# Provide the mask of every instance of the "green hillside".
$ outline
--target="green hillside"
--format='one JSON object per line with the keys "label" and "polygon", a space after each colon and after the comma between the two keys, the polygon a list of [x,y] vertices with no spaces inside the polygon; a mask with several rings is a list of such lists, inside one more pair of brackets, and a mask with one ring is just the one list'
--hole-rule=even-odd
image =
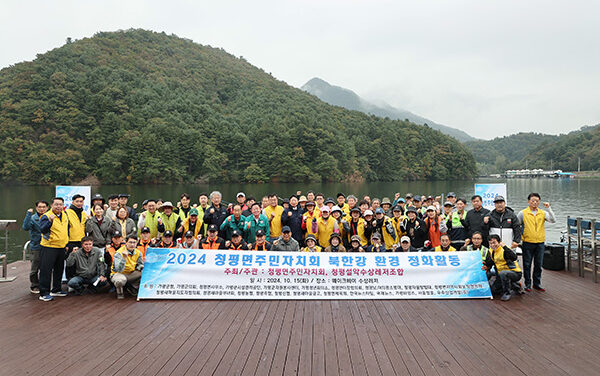
{"label": "green hillside", "polygon": [[20,63],[0,71],[0,181],[33,184],[72,183],[93,175],[105,183],[161,183],[203,180],[223,182],[234,181],[300,181],[381,180],[469,178],[475,174],[476,167],[472,154],[460,143],[430,128],[418,126],[408,122],[385,119],[329,105],[306,93],[274,78],[269,74],[219,49],[200,45],[186,39],[142,30],[97,33],[94,37],[69,43],[39,56],[33,61]]}

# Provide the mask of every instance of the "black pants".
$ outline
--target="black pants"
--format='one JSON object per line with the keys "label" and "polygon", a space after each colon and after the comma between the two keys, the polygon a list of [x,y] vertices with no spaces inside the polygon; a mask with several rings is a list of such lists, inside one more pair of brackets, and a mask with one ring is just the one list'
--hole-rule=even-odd
{"label": "black pants", "polygon": [[40,248],[35,250],[31,250],[31,265],[29,277],[30,281],[30,289],[39,288],[39,279],[40,257]]}
{"label": "black pants", "polygon": [[[81,248],[81,242],[70,241],[67,245],[67,250],[65,256],[65,260],[71,252],[73,252],[74,247]],[[76,270],[76,266],[74,265],[70,267],[65,267],[65,273],[67,280],[69,280],[75,276]]]}
{"label": "black pants", "polygon": [[[42,246],[40,252],[40,268],[39,287],[41,296],[48,295],[50,291],[55,292],[59,292],[62,290],[61,286],[65,257],[65,248],[51,248]],[[51,281],[52,283],[52,289],[50,290]]]}

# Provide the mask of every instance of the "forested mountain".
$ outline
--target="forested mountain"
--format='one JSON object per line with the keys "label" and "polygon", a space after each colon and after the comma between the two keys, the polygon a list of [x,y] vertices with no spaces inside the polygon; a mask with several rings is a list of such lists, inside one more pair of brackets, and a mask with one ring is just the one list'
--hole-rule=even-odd
{"label": "forested mountain", "polygon": [[479,172],[483,174],[502,173],[508,169],[540,168],[545,169],[561,169],[567,171],[576,170],[578,157],[582,157],[582,169],[593,170],[600,168],[600,125],[593,127],[587,126],[568,134],[556,135],[551,135],[539,133],[520,133],[488,140],[481,140],[464,143],[472,152],[477,162]]}
{"label": "forested mountain", "polygon": [[311,181],[429,179],[470,178],[475,172],[475,162],[469,150],[457,141],[435,130],[408,122],[385,119],[329,105],[299,89],[294,88],[221,49],[204,46],[176,36],[142,30],[97,33],[94,37],[71,42],[37,57],[34,61],[16,64],[0,71],[0,177],[1,181],[34,184],[71,183],[92,175],[104,183],[155,183],[203,180],[223,181]]}
{"label": "forested mountain", "polygon": [[465,132],[461,130],[436,123],[430,120],[405,110],[396,108],[389,105],[376,105],[365,100],[352,91],[338,86],[332,85],[321,79],[314,77],[300,88],[316,96],[320,99],[330,104],[343,107],[351,110],[355,110],[383,117],[388,117],[395,120],[403,120],[407,119],[412,122],[421,125],[426,124],[432,128],[438,130],[463,142],[477,140]]}

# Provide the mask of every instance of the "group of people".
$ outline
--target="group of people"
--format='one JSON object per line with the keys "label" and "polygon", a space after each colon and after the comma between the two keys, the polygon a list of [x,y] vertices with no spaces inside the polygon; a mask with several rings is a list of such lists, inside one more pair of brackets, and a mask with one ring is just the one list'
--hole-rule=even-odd
{"label": "group of people", "polygon": [[[532,192],[528,198],[528,207],[515,214],[501,195],[494,198],[495,210],[482,208],[482,198],[477,195],[471,197],[472,209],[467,210],[467,201],[451,191],[444,202],[439,197],[395,193],[394,200],[338,194],[335,199],[309,190],[304,196],[300,191],[283,200],[274,193],[257,199],[239,191],[234,202],[225,205],[220,192],[214,190],[211,194],[202,193],[195,204],[187,193],[182,194],[176,204],[160,199],[143,200],[139,214],[137,204],[128,206],[129,194],[110,195],[107,202],[101,194],[92,196],[90,216],[83,209],[85,196],[73,195],[70,207],[65,207],[63,198],[57,197],[50,202],[38,201],[34,209],[28,209],[22,228],[30,232],[32,263],[30,276],[32,293],[39,293],[42,301],[50,301],[54,297],[68,295],[60,288],[64,269],[70,292],[76,294],[114,289],[118,298],[123,298],[125,291],[136,296],[147,248],[225,249],[263,251],[343,252],[429,252],[479,251],[492,289],[506,300],[522,291],[520,281],[524,272],[525,291],[542,290],[541,275],[545,238],[545,222],[556,222],[549,203],[543,203],[544,209],[540,209],[540,195]],[[523,272],[518,264],[515,250],[520,244],[523,251]],[[533,263],[533,286],[531,273]]]}

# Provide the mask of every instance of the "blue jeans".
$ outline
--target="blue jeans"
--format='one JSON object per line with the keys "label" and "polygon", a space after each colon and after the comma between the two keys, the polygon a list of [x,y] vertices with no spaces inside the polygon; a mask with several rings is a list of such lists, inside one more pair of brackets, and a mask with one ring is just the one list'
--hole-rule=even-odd
{"label": "blue jeans", "polygon": [[[68,281],[68,286],[72,288],[78,292],[80,292],[83,290],[84,284],[88,285],[89,289],[94,290],[95,290],[93,284],[99,277],[100,276],[96,276],[91,278],[84,278],[80,276],[75,276]],[[106,284],[106,282],[101,282],[97,285],[100,286]]]}
{"label": "blue jeans", "polygon": [[531,287],[531,269],[532,261],[534,266],[533,273],[533,285],[541,288],[541,282],[542,266],[545,247],[545,243],[535,243],[523,242],[522,246],[523,256],[523,266],[524,278],[526,287]]}

